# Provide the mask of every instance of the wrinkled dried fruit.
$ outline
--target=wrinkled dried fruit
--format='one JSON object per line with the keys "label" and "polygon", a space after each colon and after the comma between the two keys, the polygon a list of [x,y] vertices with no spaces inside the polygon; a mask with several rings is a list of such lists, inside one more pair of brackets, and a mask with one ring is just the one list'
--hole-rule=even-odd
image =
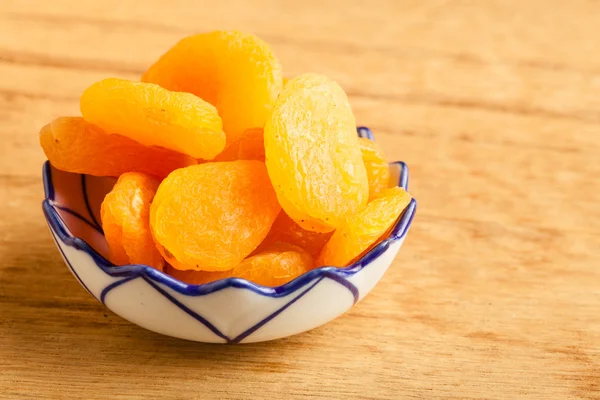
{"label": "wrinkled dried fruit", "polygon": [[54,167],[64,171],[97,176],[108,176],[117,177],[126,172],[139,172],[151,175],[162,179],[175,169],[197,164],[194,159],[186,155],[158,147],[146,147],[128,138],[114,134],[110,134],[78,117],[60,117],[42,128],[40,132],[40,143],[48,159]]}
{"label": "wrinkled dried fruit", "polygon": [[111,191],[106,196],[101,207],[101,221],[108,247],[110,261],[116,265],[137,264],[146,264],[162,271],[164,264],[164,260],[155,245],[149,226],[149,214],[150,206],[160,182],[147,175],[140,173],[124,173],[119,179]]}
{"label": "wrinkled dried fruit", "polygon": [[263,128],[253,128],[245,131],[239,139],[228,146],[222,153],[215,157],[214,161],[254,160],[265,162],[265,155],[263,135]]}
{"label": "wrinkled dried fruit", "polygon": [[154,84],[111,78],[94,84],[84,91],[81,97],[80,106],[82,115],[85,120],[98,126],[106,131],[120,134],[148,146],[159,146],[198,158],[211,160],[225,148],[225,135],[222,129],[222,122],[216,110],[212,105],[189,93],[172,92]]}
{"label": "wrinkled dried fruit", "polygon": [[348,217],[342,226],[337,229],[323,249],[317,260],[317,266],[329,266],[344,267],[363,255],[374,245],[378,243],[393,225],[410,202],[411,196],[403,189],[399,187],[393,187],[383,191],[363,209],[357,213]]}
{"label": "wrinkled dried fruit", "polygon": [[190,284],[202,284],[222,279],[234,277],[245,279],[264,286],[279,286],[292,280],[314,268],[314,259],[306,252],[300,248],[286,243],[277,243],[259,253],[244,260],[234,268],[228,271],[216,272],[194,271],[180,271],[174,268],[169,268],[167,272],[175,278]]}
{"label": "wrinkled dried fruit", "polygon": [[323,233],[314,232],[306,230],[301,227],[295,222],[282,210],[273,224],[269,233],[263,242],[255,252],[259,252],[278,242],[288,243],[300,247],[314,257],[318,256],[321,250],[330,238],[333,232]]}
{"label": "wrinkled dried fruit", "polygon": [[185,270],[192,269],[196,270],[217,271],[227,270],[236,266],[264,240],[271,226],[281,209],[269,179],[264,162],[241,160],[240,161],[207,163],[173,171],[161,184],[151,206],[150,219],[151,229],[159,249],[167,261],[175,268]]}
{"label": "wrinkled dried fruit", "polygon": [[143,75],[141,80],[158,84],[169,90],[193,93],[216,107],[222,119],[228,143],[234,143],[246,129],[263,126],[282,87],[282,75],[280,63],[267,44],[255,36],[235,31],[215,31],[184,38],[168,51]]}
{"label": "wrinkled dried fruit", "polygon": [[287,214],[303,228],[317,232],[329,232],[341,224],[345,217],[357,211],[367,203],[369,189],[367,175],[359,145],[354,117],[345,93],[335,81],[321,75],[305,74],[290,80],[278,97],[272,113],[265,124],[264,135],[267,168],[280,203]]}
{"label": "wrinkled dried fruit", "polygon": [[375,142],[366,138],[359,138],[359,141],[363,159],[367,173],[369,184],[369,199],[375,198],[380,192],[388,187],[390,173],[389,172],[389,166],[386,160],[383,152]]}

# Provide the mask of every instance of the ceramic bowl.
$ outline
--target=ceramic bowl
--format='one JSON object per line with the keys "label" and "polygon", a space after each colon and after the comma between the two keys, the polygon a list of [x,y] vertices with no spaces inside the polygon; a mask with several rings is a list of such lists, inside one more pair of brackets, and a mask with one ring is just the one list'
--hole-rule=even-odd
{"label": "ceramic bowl", "polygon": [[[186,284],[146,265],[113,266],[107,259],[107,249],[99,219],[99,208],[104,197],[116,180],[64,172],[56,169],[46,162],[43,168],[45,195],[43,210],[53,238],[65,262],[79,283],[93,296],[113,312],[133,323],[157,333],[194,341],[216,343],[246,343],[266,341],[289,336],[315,328],[341,315],[366,296],[387,270],[402,245],[416,210],[416,200],[412,201],[397,222],[389,237],[354,264],[345,268],[323,267],[311,271],[284,285],[277,287],[265,287],[243,279],[231,278],[200,285]],[[403,162],[390,163],[391,176],[395,185],[407,188],[408,170]],[[373,134],[366,128],[358,128],[358,135],[373,140]]]}

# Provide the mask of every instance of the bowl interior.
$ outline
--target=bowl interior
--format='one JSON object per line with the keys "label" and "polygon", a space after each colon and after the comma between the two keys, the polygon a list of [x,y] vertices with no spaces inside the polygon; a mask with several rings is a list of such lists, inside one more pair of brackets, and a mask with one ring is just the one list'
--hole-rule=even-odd
{"label": "bowl interior", "polygon": [[114,186],[116,179],[107,177],[98,177],[61,171],[47,164],[45,168],[45,174],[50,182],[46,186],[51,185],[52,191],[46,190],[54,208],[72,235],[83,240],[93,249],[108,260],[108,251],[100,220],[100,206],[105,196]]}

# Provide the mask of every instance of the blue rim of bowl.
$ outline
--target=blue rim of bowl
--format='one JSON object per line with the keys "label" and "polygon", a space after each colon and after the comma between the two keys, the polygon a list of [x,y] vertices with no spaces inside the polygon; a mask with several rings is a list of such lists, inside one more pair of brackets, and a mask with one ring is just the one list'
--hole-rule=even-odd
{"label": "blue rim of bowl", "polygon": [[[396,223],[389,236],[353,264],[343,268],[324,266],[312,270],[280,286],[274,287],[265,286],[240,278],[228,278],[204,284],[188,284],[178,280],[161,271],[147,265],[139,264],[116,266],[106,259],[81,238],[73,236],[56,210],[55,197],[50,161],[45,161],[42,172],[45,197],[42,206],[45,217],[52,230],[56,232],[61,241],[68,246],[87,253],[101,270],[109,276],[130,279],[145,277],[160,283],[181,294],[189,296],[202,296],[230,287],[250,290],[258,294],[270,297],[280,297],[287,296],[317,279],[325,277],[334,278],[346,278],[355,274],[367,266],[387,250],[391,244],[404,238],[408,231],[416,213],[417,201],[413,198]],[[407,165],[401,161],[389,163],[401,167],[398,185],[408,191],[408,182],[409,174]],[[365,127],[357,127],[358,136],[374,140],[371,130]]]}

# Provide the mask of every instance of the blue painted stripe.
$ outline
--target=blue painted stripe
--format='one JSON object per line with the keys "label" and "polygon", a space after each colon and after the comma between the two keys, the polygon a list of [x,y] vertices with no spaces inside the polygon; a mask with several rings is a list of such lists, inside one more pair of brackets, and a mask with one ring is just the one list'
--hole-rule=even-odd
{"label": "blue painted stripe", "polygon": [[396,165],[399,167],[400,171],[398,182],[398,186],[406,190],[408,190],[409,175],[409,171],[408,167],[405,162],[399,161],[394,162],[390,163],[390,165]]}
{"label": "blue painted stripe", "polygon": [[412,223],[417,207],[417,202],[415,199],[411,199],[411,201],[407,207],[404,211],[402,216],[399,221],[394,228],[390,236],[391,240],[397,240],[403,238],[407,233]]}
{"label": "blue painted stripe", "polygon": [[151,286],[160,293],[166,298],[183,311],[201,323],[219,337],[223,339],[229,344],[232,340],[226,336],[211,323],[203,317],[192,310],[180,302],[167,292],[159,286],[153,282],[145,276],[141,277]]}
{"label": "blue painted stripe", "polygon": [[250,335],[255,332],[263,326],[276,317],[301,298],[312,289],[320,282],[325,278],[321,276],[317,281],[289,302],[279,309],[262,320],[258,323],[231,340],[232,344],[240,343],[244,339]]}
{"label": "blue painted stripe", "polygon": [[397,163],[402,166],[402,169],[399,181],[399,186],[403,188],[407,191],[408,191],[409,177],[409,170],[407,164],[401,161]]}
{"label": "blue painted stripe", "polygon": [[52,181],[52,176],[51,165],[49,161],[46,161],[43,166],[42,171],[43,178],[43,182],[45,197],[53,201],[55,198],[55,192]]}
{"label": "blue painted stripe", "polygon": [[357,303],[359,299],[359,291],[357,287],[349,281],[342,277],[331,273],[327,272],[322,275],[338,283],[350,291],[353,297],[353,304]]}
{"label": "blue painted stripe", "polygon": [[66,256],[58,242],[58,240],[55,235],[53,231],[51,225],[50,227],[51,235],[64,261],[73,274],[77,280],[86,291],[95,298],[97,298],[96,297],[87,286],[80,277],[71,264],[69,260]]}
{"label": "blue painted stripe", "polygon": [[357,130],[358,136],[362,138],[366,138],[372,141],[376,141],[375,140],[374,136],[371,130],[367,127],[361,126],[362,127],[358,127]]}
{"label": "blue painted stripe", "polygon": [[103,234],[104,234],[103,230],[101,225],[96,218],[91,208],[89,201],[87,190],[87,182],[86,184],[87,175],[83,174],[81,174],[81,188],[84,201],[87,210],[93,223],[95,224],[97,230]]}
{"label": "blue painted stripe", "polygon": [[65,212],[77,218],[92,228],[97,232],[103,235],[104,235],[104,232],[100,229],[93,223],[77,212],[66,207],[58,205],[59,204],[53,204],[53,207],[60,210]]}
{"label": "blue painted stripe", "polygon": [[138,275],[134,275],[121,280],[116,281],[105,287],[101,293],[100,298],[101,303],[105,303],[105,299],[107,294],[112,290],[117,287],[132,280],[136,279],[140,276]]}

